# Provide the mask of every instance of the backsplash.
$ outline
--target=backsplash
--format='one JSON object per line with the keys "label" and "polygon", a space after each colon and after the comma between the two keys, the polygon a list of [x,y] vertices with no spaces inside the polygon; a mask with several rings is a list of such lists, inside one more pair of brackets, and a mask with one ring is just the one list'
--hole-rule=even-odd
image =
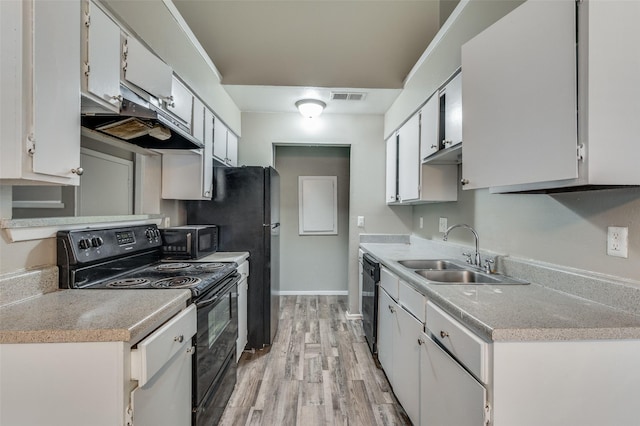
{"label": "backsplash", "polygon": [[0,307],[12,304],[26,299],[58,290],[58,266],[49,266],[42,268],[34,269],[7,274],[0,276]]}

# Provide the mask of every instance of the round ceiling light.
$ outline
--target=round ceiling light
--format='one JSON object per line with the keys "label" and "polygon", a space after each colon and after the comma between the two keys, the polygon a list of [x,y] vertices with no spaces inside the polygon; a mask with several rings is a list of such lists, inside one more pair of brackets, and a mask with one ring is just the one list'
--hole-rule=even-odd
{"label": "round ceiling light", "polygon": [[322,101],[314,99],[303,99],[296,102],[295,104],[301,114],[305,117],[310,118],[314,118],[319,116],[323,111],[326,106],[326,103]]}

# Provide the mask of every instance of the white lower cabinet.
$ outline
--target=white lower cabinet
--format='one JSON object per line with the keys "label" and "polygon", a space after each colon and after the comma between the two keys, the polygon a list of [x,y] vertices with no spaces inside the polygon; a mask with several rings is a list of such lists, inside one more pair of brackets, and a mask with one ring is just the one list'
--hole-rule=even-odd
{"label": "white lower cabinet", "polygon": [[238,271],[241,275],[240,283],[239,281],[238,286],[238,335],[236,343],[236,361],[240,361],[239,360],[248,342],[247,310],[248,292],[249,261],[245,261],[238,267]]}
{"label": "white lower cabinet", "polygon": [[424,325],[391,298],[384,289],[381,289],[379,302],[378,339],[378,358],[397,397],[409,417],[414,424],[418,424],[420,412],[419,383],[419,377],[417,369],[420,354],[417,337],[422,332]]}

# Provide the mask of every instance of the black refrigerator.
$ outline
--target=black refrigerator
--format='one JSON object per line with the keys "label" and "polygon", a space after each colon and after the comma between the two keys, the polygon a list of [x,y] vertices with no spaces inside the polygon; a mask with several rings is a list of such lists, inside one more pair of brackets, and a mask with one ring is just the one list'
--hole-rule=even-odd
{"label": "black refrigerator", "polygon": [[214,224],[218,226],[219,251],[249,251],[250,270],[248,281],[248,348],[258,349],[272,344],[277,330],[279,311],[280,258],[279,254],[280,220],[280,186],[279,175],[273,167],[243,166],[245,167],[214,167],[214,193],[211,201],[187,201],[187,224]]}

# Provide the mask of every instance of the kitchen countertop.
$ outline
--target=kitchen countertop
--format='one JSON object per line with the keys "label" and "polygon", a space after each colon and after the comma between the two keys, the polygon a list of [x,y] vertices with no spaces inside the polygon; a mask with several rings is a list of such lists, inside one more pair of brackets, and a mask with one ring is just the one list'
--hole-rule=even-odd
{"label": "kitchen countertop", "polygon": [[121,290],[74,289],[56,291],[34,297],[0,308],[0,343],[49,343],[122,341],[133,345],[139,341],[186,306],[192,294],[187,290]]}
{"label": "kitchen countertop", "polygon": [[195,261],[200,262],[235,262],[239,265],[249,258],[249,252],[217,252],[197,260]]}
{"label": "kitchen countertop", "polygon": [[488,341],[545,341],[623,339],[640,339],[640,315],[570,294],[533,282],[528,285],[448,285],[432,284],[394,261],[406,259],[450,259],[461,260],[460,251],[444,249],[441,242],[430,244],[428,239],[420,244],[361,243],[361,248],[375,257],[388,269],[436,304]]}

